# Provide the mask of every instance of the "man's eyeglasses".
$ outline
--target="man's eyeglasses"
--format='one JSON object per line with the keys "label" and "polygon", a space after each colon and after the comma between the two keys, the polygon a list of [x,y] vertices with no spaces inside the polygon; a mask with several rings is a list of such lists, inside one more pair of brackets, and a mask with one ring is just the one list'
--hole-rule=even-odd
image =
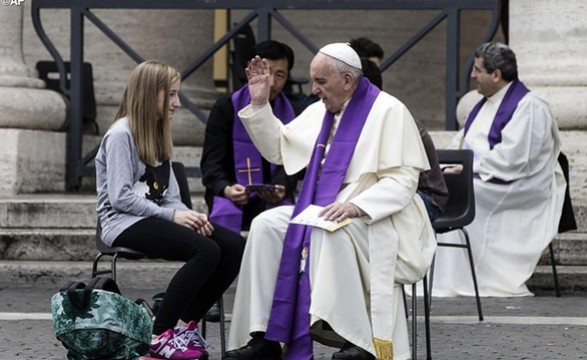
{"label": "man's eyeglasses", "polygon": [[489,72],[484,69],[479,68],[475,66],[474,65],[471,71],[476,74],[487,73],[489,74]]}

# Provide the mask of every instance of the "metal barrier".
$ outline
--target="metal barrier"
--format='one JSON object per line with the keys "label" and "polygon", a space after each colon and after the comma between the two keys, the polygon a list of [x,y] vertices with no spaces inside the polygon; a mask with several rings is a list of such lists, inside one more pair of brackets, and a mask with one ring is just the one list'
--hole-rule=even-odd
{"label": "metal barrier", "polygon": [[[279,12],[279,10],[437,10],[439,14],[382,62],[380,66],[382,71],[386,70],[443,21],[447,21],[446,64],[446,130],[453,130],[458,127],[454,113],[458,100],[468,89],[468,74],[474,59],[469,60],[464,69],[459,84],[459,22],[460,12],[464,10],[484,10],[492,12],[491,22],[483,41],[490,41],[498,29],[502,0],[340,0],[334,1],[310,0],[106,0],[32,0],[32,21],[36,33],[55,61],[60,72],[60,86],[64,94],[68,95],[70,99],[69,116],[70,122],[67,139],[66,186],[68,190],[78,190],[83,176],[95,176],[95,168],[88,165],[96,155],[97,147],[83,157],[82,151],[83,131],[82,123],[83,115],[83,80],[82,65],[84,61],[84,19],[89,20],[132,59],[138,63],[144,61],[143,57],[127,44],[92,12],[91,9],[224,9],[251,10],[246,16],[181,72],[183,80],[188,77],[232,39],[240,28],[257,19],[257,41],[271,39],[271,21],[276,21],[314,54],[319,49]],[[70,9],[70,80],[69,88],[66,83],[64,60],[44,30],[41,21],[41,9]],[[181,101],[200,121],[205,122],[207,118],[200,109],[182,94]],[[186,167],[187,176],[200,176],[200,170],[196,167]]]}

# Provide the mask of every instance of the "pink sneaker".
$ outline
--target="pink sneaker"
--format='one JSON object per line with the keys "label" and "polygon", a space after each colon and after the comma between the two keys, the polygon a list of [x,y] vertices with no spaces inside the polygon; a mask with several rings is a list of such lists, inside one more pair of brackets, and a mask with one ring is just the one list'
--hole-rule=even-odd
{"label": "pink sneaker", "polygon": [[198,331],[197,322],[191,320],[186,326],[177,328],[175,329],[176,333],[176,336],[182,336],[190,343],[192,347],[198,347],[202,348],[204,352],[206,352],[205,348],[209,347],[207,343],[203,337]]}
{"label": "pink sneaker", "polygon": [[208,354],[204,347],[196,338],[195,333],[199,334],[195,328],[195,324],[190,323],[188,326],[168,330],[158,336],[155,340],[151,342],[150,349],[150,355],[158,359],[181,360],[208,360]]}

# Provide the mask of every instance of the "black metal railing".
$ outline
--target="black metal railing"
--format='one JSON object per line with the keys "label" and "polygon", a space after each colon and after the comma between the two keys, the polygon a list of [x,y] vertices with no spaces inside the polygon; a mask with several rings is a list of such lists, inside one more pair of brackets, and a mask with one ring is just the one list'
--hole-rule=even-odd
{"label": "black metal railing", "polygon": [[[181,72],[183,79],[187,78],[233,38],[240,29],[253,21],[257,20],[257,37],[259,41],[270,39],[272,22],[276,21],[296,39],[312,52],[316,53],[319,48],[281,14],[280,10],[435,10],[439,14],[405,42],[388,57],[383,60],[380,66],[383,72],[388,69],[422,39],[440,24],[446,21],[446,87],[445,92],[446,130],[454,130],[458,127],[454,110],[460,97],[468,90],[468,73],[474,60],[470,58],[459,78],[459,37],[460,13],[464,10],[482,10],[491,12],[491,21],[482,41],[490,41],[498,30],[502,0],[342,0],[333,1],[311,0],[99,0],[32,0],[32,21],[36,33],[55,61],[60,74],[60,85],[62,92],[70,97],[68,134],[67,139],[66,184],[68,190],[79,189],[83,176],[95,176],[95,168],[89,165],[98,150],[94,149],[84,156],[82,152],[83,130],[83,76],[82,67],[84,60],[84,19],[90,21],[131,58],[139,64],[144,58],[125,42],[93,13],[91,9],[212,9],[251,10],[223,36],[209,47]],[[70,9],[70,83],[66,83],[64,60],[44,30],[41,21],[41,9]],[[198,107],[182,94],[181,101],[200,121],[205,122],[207,118]],[[187,176],[200,176],[198,167],[186,167]]]}

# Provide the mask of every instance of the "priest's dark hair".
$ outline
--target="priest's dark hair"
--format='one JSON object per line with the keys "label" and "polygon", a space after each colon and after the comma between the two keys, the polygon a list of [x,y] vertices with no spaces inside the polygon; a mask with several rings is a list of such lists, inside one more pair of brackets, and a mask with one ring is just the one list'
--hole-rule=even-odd
{"label": "priest's dark hair", "polygon": [[273,60],[286,59],[288,62],[288,69],[290,72],[293,67],[295,59],[294,54],[292,50],[289,46],[284,43],[278,41],[272,40],[269,40],[258,43],[255,47],[255,55],[258,55],[262,58]]}
{"label": "priest's dark hair", "polygon": [[518,73],[516,57],[512,49],[508,45],[501,43],[495,43],[487,42],[478,47],[474,54],[475,58],[483,58],[483,64],[488,73],[492,73],[496,70],[500,70],[502,74],[503,79],[509,82],[518,79]]}
{"label": "priest's dark hair", "polygon": [[384,51],[382,47],[377,43],[368,38],[364,37],[360,37],[358,38],[354,38],[350,40],[349,44],[357,53],[360,57],[364,57],[369,58],[374,57],[379,59],[383,59],[384,55]]}
{"label": "priest's dark hair", "polygon": [[383,83],[381,71],[378,65],[371,60],[362,56],[361,60],[363,75],[366,78],[374,85],[381,90]]}

